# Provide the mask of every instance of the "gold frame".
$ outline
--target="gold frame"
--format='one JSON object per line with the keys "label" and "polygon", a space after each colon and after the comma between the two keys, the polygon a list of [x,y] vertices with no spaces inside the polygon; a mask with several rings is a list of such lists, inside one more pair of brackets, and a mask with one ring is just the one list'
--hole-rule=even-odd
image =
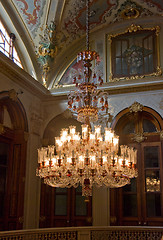
{"label": "gold frame", "polygon": [[[128,7],[122,11],[121,16],[123,19],[127,19],[127,20],[131,19],[135,19],[139,17],[140,13],[138,9],[132,7]],[[130,11],[133,12],[135,11],[135,15],[128,16],[124,15]]]}
{"label": "gold frame", "polygon": [[[160,54],[159,39],[160,27],[158,26],[147,28],[143,28],[139,25],[132,24],[131,26],[127,28],[124,32],[114,34],[110,34],[108,38],[107,38],[109,42],[110,48],[110,71],[109,82],[113,82],[123,80],[130,80],[143,78],[149,76],[159,76],[163,73],[162,72],[160,65]],[[129,77],[128,76],[126,77],[115,78],[113,77],[112,68],[112,56],[111,51],[112,39],[118,36],[123,35],[127,33],[131,33],[139,31],[141,31],[144,30],[155,31],[156,36],[156,40],[157,62],[156,72],[151,73],[149,74],[141,75],[137,75]]]}

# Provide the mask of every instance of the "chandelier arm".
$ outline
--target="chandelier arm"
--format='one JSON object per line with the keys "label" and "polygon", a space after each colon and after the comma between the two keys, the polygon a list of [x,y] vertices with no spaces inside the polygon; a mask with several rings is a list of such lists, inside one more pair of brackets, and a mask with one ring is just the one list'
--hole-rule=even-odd
{"label": "chandelier arm", "polygon": [[[44,147],[38,149],[38,160],[39,166],[37,169],[37,175],[44,179],[45,183],[53,187],[76,187],[80,184],[82,187],[82,195],[86,197],[92,196],[92,189],[93,185],[110,187],[121,187],[130,183],[130,178],[137,177],[136,160],[137,162],[137,150],[121,144],[119,152],[119,138],[111,128],[106,127],[104,133],[102,133],[100,125],[95,125],[93,130],[90,125],[102,117],[104,118],[108,117],[108,122],[112,120],[111,109],[108,97],[108,93],[97,87],[104,82],[100,75],[96,64],[99,60],[99,56],[97,52],[89,50],[89,34],[90,0],[86,0],[86,49],[78,54],[77,60],[78,62],[82,61],[83,67],[83,71],[73,77],[73,83],[76,84],[76,89],[69,93],[68,98],[68,105],[72,113],[77,116],[77,120],[85,124],[82,125],[82,134],[76,131],[76,126],[69,126],[69,132],[67,128],[61,130],[60,137],[55,137],[55,145]],[[92,70],[92,61],[94,61],[94,67]]]}

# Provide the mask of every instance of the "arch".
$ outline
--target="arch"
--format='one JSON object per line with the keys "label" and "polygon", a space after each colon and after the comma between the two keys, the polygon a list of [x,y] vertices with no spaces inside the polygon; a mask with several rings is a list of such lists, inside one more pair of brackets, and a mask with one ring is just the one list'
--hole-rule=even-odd
{"label": "arch", "polygon": [[[157,123],[160,129],[158,130],[162,131],[163,129],[163,120],[159,113],[157,112],[153,109],[149,107],[145,106],[143,106],[140,104],[142,106],[142,109],[138,111],[142,111],[146,113],[147,113],[153,117]],[[130,109],[132,105],[130,107],[126,108],[117,114],[113,120],[112,124],[111,125],[111,126],[114,130],[116,126],[122,117],[123,117],[130,114],[132,111]],[[139,103],[134,102],[137,104],[139,104]]]}
{"label": "arch", "polygon": [[62,113],[56,116],[51,120],[50,121],[47,125],[44,131],[43,138],[43,145],[54,144],[54,138],[60,135],[61,128],[67,128],[72,125],[76,126],[76,128],[77,132],[81,132],[81,123],[76,120],[72,115],[71,111],[69,110],[67,110]]}
{"label": "arch", "polygon": [[12,8],[12,3],[10,2],[4,1],[0,1],[1,16],[0,19],[5,27],[8,33],[14,33],[16,37],[15,43],[14,45],[18,54],[24,69],[26,71],[33,77],[38,80],[39,79],[41,79],[41,74],[39,70],[39,66],[37,63],[36,59],[35,52],[32,45],[32,40],[26,32],[25,25],[22,25],[19,16],[16,12],[15,8]]}
{"label": "arch", "polygon": [[14,130],[22,130],[26,132],[28,132],[28,125],[26,113],[24,107],[19,99],[15,90],[13,89],[11,89],[13,90],[0,92],[0,106],[2,109],[1,117],[0,121],[1,121],[3,125],[3,109],[5,106],[9,114],[13,127]]}

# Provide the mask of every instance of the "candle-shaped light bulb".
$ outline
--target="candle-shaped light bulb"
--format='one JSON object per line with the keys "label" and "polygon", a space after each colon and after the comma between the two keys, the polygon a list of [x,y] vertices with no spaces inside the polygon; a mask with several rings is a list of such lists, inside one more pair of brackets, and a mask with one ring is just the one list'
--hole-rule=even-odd
{"label": "candle-shaped light bulb", "polygon": [[105,128],[105,141],[107,141],[111,143],[112,141],[113,135],[114,137],[114,132],[110,129],[109,128]]}
{"label": "candle-shaped light bulb", "polygon": [[76,130],[76,126],[71,126],[69,127],[70,131],[70,134],[73,135],[75,134]]}
{"label": "candle-shaped light bulb", "polygon": [[62,129],[61,134],[61,135],[66,137],[68,134],[68,129]]}
{"label": "candle-shaped light bulb", "polygon": [[82,137],[83,139],[87,139],[88,133],[88,125],[84,124],[82,126]]}

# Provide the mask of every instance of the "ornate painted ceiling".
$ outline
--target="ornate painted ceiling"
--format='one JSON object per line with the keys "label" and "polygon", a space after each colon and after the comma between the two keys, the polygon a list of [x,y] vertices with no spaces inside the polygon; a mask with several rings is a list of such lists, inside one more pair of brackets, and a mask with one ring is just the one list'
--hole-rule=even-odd
{"label": "ornate painted ceiling", "polygon": [[[18,23],[16,27],[22,29],[24,40],[33,46],[29,49],[33,51],[33,56],[39,49],[40,43],[44,42],[44,43],[48,44],[48,37],[50,38],[48,34],[53,30],[55,34],[55,41],[53,41],[53,45],[57,45],[58,51],[53,51],[53,57],[58,55],[59,53],[72,46],[73,42],[78,41],[85,32],[85,12],[86,14],[85,0],[1,0],[3,7],[5,8],[14,24],[16,19]],[[105,26],[122,21],[126,18],[127,19],[128,14],[139,14],[139,17],[146,17],[154,15],[163,16],[163,0],[90,0],[90,28],[92,32]],[[138,10],[138,12],[126,12],[126,9],[131,9],[131,7]]]}
{"label": "ornate painted ceiling", "polygon": [[[24,24],[27,30],[35,45],[37,46],[39,39],[39,34],[41,34],[45,28],[46,24],[50,24],[53,20],[56,24],[57,32],[58,32],[60,39],[68,44],[83,34],[85,29],[85,0],[24,0],[11,0],[11,4],[15,7],[20,19]],[[90,9],[90,28],[94,29],[98,27],[101,27],[105,24],[122,20],[120,13],[126,8],[130,6],[137,7],[140,11],[141,16],[147,15],[145,16],[156,14],[163,15],[163,1],[161,0],[100,0],[90,0],[91,4]]]}

